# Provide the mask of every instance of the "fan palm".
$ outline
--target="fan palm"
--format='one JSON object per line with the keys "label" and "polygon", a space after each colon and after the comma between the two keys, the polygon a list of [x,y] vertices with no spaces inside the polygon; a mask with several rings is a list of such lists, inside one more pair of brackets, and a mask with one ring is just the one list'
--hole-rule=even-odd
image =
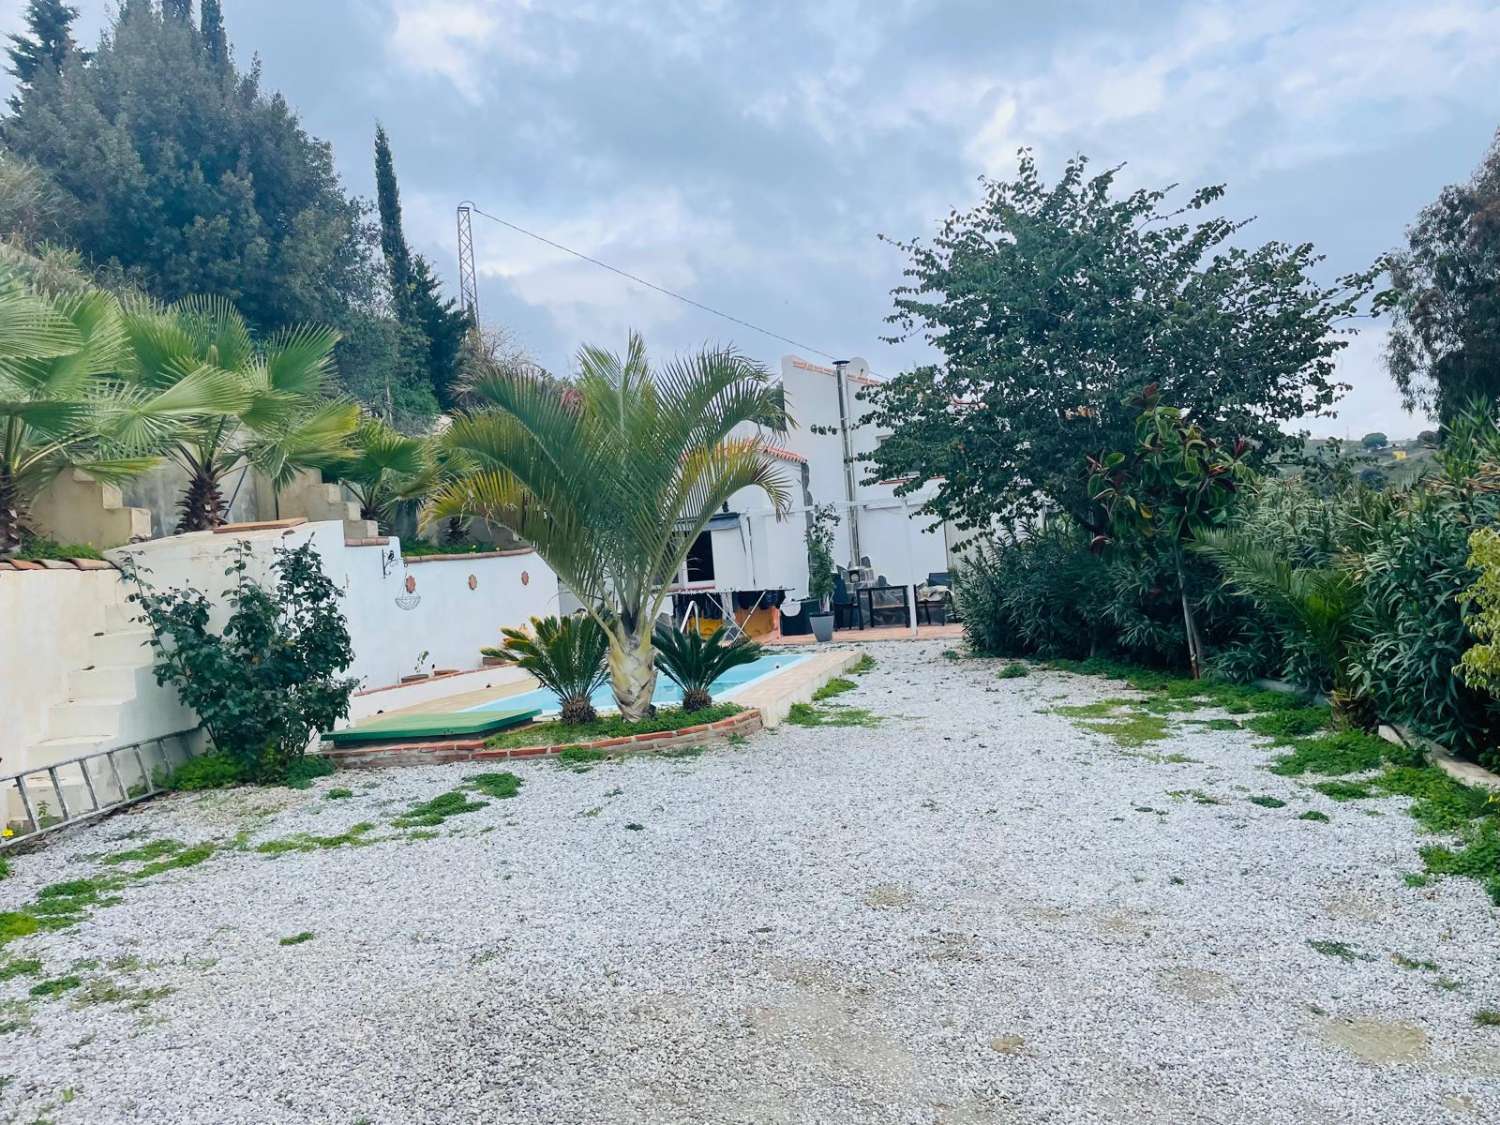
{"label": "fan palm", "polygon": [[696,711],[712,705],[711,685],[729,669],[750,663],[759,658],[763,650],[759,644],[743,636],[733,641],[726,641],[727,629],[721,628],[706,636],[696,630],[684,631],[665,626],[657,626],[654,637],[658,668],[683,690],[682,711]]}
{"label": "fan palm", "polygon": [[1355,618],[1364,594],[1357,573],[1337,563],[1323,566],[1298,566],[1261,538],[1238,528],[1201,531],[1193,548],[1213,561],[1225,575],[1226,583],[1265,610],[1312,663],[1314,672],[1331,690],[1331,699],[1336,715],[1347,722],[1357,719],[1360,707],[1351,658],[1359,639]]}
{"label": "fan palm", "polygon": [[402,434],[380,419],[365,417],[350,437],[348,453],[332,464],[325,472],[345,485],[360,506],[362,519],[375,521],[385,533],[401,505],[419,502],[435,484],[438,471],[429,454],[429,445],[423,439]]}
{"label": "fan palm", "polygon": [[566,384],[494,367],[472,382],[473,407],[456,417],[440,441],[463,456],[466,469],[438,490],[424,515],[426,521],[472,515],[510,528],[533,546],[608,633],[611,686],[621,715],[632,722],[649,713],[656,677],[653,626],[688,550],[713,513],[741,488],[760,488],[782,514],[789,503],[788,488],[759,428],[781,431],[789,425],[782,390],[762,368],[731,349],[707,349],[652,370],[642,338],[632,332],[623,357],[592,346],[580,349],[577,378]]}
{"label": "fan palm", "polygon": [[588,616],[532,618],[530,633],[520,629],[504,628],[502,646],[482,650],[484,655],[506,661],[531,673],[546,688],[558,696],[561,704],[560,720],[565,723],[592,722],[598,717],[592,699],[593,692],[603,684],[609,672],[605,662],[610,640],[598,622]]}
{"label": "fan palm", "polygon": [[212,372],[200,372],[162,389],[129,385],[120,375],[133,362],[120,306],[111,294],[91,289],[52,298],[29,291],[10,269],[0,269],[0,557],[16,554],[28,525],[30,505],[44,488],[66,469],[82,468],[104,482],[117,483],[156,465],[156,455],[182,426],[189,425],[226,390],[223,378]]}
{"label": "fan palm", "polygon": [[216,298],[190,298],[168,307],[145,303],[131,309],[124,322],[136,360],[129,373],[134,385],[157,392],[204,372],[219,373],[222,393],[212,410],[181,431],[166,453],[188,475],[177,532],[206,530],[224,524],[227,507],[220,488],[223,478],[237,467],[255,467],[280,488],[300,469],[328,467],[345,454],[347,438],[359,423],[356,404],[326,398],[333,350],[340,336],[331,329],[304,327],[283,332],[265,349],[256,348],[244,319],[227,301]]}

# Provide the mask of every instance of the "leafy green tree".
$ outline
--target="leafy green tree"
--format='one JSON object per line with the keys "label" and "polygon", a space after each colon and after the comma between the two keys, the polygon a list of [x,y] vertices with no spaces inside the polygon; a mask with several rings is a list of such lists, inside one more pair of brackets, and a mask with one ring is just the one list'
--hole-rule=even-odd
{"label": "leafy green tree", "polygon": [[230,50],[222,14],[220,0],[200,0],[200,34],[204,50],[210,62],[216,69],[227,70],[230,66]]}
{"label": "leafy green tree", "polygon": [[1247,457],[1257,464],[1288,444],[1279,422],[1329,408],[1338,395],[1334,358],[1345,343],[1335,332],[1370,286],[1369,276],[1350,276],[1327,288],[1310,279],[1320,260],[1310,245],[1238,245],[1247,223],[1209,215],[1224,189],[1205,187],[1174,208],[1163,190],[1116,191],[1116,169],[1089,177],[1083,157],[1070,161],[1056,185],[1044,184],[1031,154],[1023,151],[1015,180],[986,182],[981,204],[947,218],[934,241],[896,243],[909,256],[908,283],[895,291],[895,341],[920,335],[942,353],[941,362],[905,373],[866,393],[872,407],[866,419],[891,435],[866,456],[875,479],[909,478],[904,493],[937,481],[931,511],[968,528],[1060,508],[1096,534],[1106,529],[1080,469],[1086,454],[1129,446],[1137,416],[1127,402],[1152,383],[1210,438],[1251,440]]}
{"label": "leafy green tree", "polygon": [[1381,432],[1372,432],[1364,435],[1361,441],[1362,446],[1368,450],[1375,450],[1382,449],[1390,443],[1387,435]]}
{"label": "leafy green tree", "polygon": [[283,98],[262,91],[258,68],[241,75],[227,59],[215,60],[207,17],[204,32],[162,14],[152,3],[126,3],[87,66],[73,53],[63,64],[61,79],[27,87],[3,130],[10,149],[46,172],[64,199],[70,241],[96,269],[117,273],[126,282],[166,302],[205,292],[233,302],[257,333],[268,334],[309,321],[346,328],[379,305],[382,288],[365,207],[345,193],[335,173],[329,146],[309,136]]}
{"label": "leafy green tree", "polygon": [[1191,673],[1197,679],[1206,664],[1204,646],[1186,574],[1184,551],[1207,530],[1224,525],[1245,469],[1243,459],[1249,445],[1241,439],[1228,449],[1184,418],[1182,410],[1162,404],[1153,386],[1139,398],[1135,442],[1130,451],[1115,451],[1088,458],[1090,496],[1107,514],[1111,533],[1096,535],[1093,546],[1100,551],[1114,544],[1130,549],[1163,547],[1176,575]]}
{"label": "leafy green tree", "polygon": [[26,16],[27,33],[9,35],[11,45],[7,50],[11,63],[8,71],[17,79],[18,89],[9,102],[13,110],[18,110],[26,93],[41,78],[56,78],[69,57],[78,54],[71,32],[71,27],[78,14],[78,9],[59,0],[30,0]]}
{"label": "leafy green tree", "polygon": [[761,488],[778,512],[785,512],[790,496],[780,467],[760,433],[736,435],[749,425],[780,433],[789,426],[782,389],[763,368],[730,349],[703,350],[652,370],[642,338],[632,333],[624,356],[587,345],[578,353],[579,376],[569,384],[499,369],[476,378],[470,391],[475,405],[459,415],[439,439],[466,462],[464,470],[438,491],[425,514],[425,522],[470,515],[510,529],[532,544],[608,635],[612,689],[621,715],[630,722],[648,715],[657,675],[652,630],[686,554],[713,514],[741,488]]}
{"label": "leafy green tree", "polygon": [[461,352],[472,321],[451,299],[443,300],[439,283],[429,263],[421,256],[412,254],[404,234],[398,185],[389,140],[382,126],[376,126],[375,162],[381,245],[387,268],[397,316],[405,331],[408,346],[421,351],[437,403],[446,410],[455,405]]}
{"label": "leafy green tree", "polygon": [[134,569],[126,572],[139,586],[129,599],[139,604],[152,630],[156,680],[176,687],[184,703],[198,713],[217,753],[231,757],[245,780],[272,782],[284,780],[317,734],[328,731],[348,713],[349,699],[359,681],[340,675],[353,664],[352,643],[338,602],[343,592],[324,573],[319,555],[311,541],[294,548],[275,548],[271,583],[258,582],[250,573],[251,555],[247,541],[237,544],[228,573],[234,584],[221,595],[230,613],[220,631],[213,631],[214,603],[204,591],[191,588],[153,590]]}
{"label": "leafy green tree", "polygon": [[131,310],[124,321],[134,358],[126,372],[129,385],[143,392],[163,392],[206,371],[217,376],[218,396],[200,416],[174,434],[165,452],[188,476],[177,533],[207,530],[227,522],[221,482],[238,467],[255,467],[278,486],[286,484],[298,469],[330,467],[347,454],[346,440],[359,421],[356,404],[327,397],[333,349],[339,336],[330,329],[303,327],[279,333],[267,347],[256,347],[247,323],[228,302],[214,298],[190,298],[168,308],[146,303]]}
{"label": "leafy green tree", "polygon": [[1445,187],[1407,231],[1407,246],[1386,256],[1381,263],[1388,272],[1389,287],[1377,296],[1376,307],[1391,313],[1392,323],[1385,360],[1409,410],[1435,413],[1445,424],[1477,397],[1500,398],[1500,137],[1499,133],[1469,182]]}

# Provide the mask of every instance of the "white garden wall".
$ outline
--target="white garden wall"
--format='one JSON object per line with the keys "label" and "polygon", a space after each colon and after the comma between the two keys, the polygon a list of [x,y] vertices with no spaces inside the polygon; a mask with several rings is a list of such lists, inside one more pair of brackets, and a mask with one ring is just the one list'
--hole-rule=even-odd
{"label": "white garden wall", "polygon": [[[554,573],[530,550],[402,561],[398,539],[346,544],[341,523],[329,522],[169,537],[108,552],[113,560],[132,559],[153,587],[192,586],[217,597],[230,581],[224,574],[235,540],[251,544],[251,575],[264,580],[277,547],[312,541],[322,557],[325,570],[341,590],[355,655],[352,673],[366,690],[387,687],[418,671],[478,669],[483,646],[497,644],[501,626],[522,624],[532,616],[558,612],[558,584]],[[126,580],[115,570],[7,570],[0,574],[0,774],[42,767],[56,760],[179,731],[196,724],[171,689],[155,685],[143,630],[132,622]]]}

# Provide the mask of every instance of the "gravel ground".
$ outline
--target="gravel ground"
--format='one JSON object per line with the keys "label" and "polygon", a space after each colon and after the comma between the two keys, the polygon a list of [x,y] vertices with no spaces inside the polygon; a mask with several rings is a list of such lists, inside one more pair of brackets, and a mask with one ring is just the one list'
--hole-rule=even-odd
{"label": "gravel ground", "polygon": [[[473,769],[456,766],[338,775],[311,791],[234,792],[167,798],[19,859],[0,889],[0,911],[26,903],[45,883],[107,871],[98,857],[156,839],[257,843],[303,831],[328,836],[372,820],[381,843],[271,856],[227,848],[200,865],[137,882],[75,929],[12,941],[0,958],[42,958],[45,977],[107,978],[137,1000],[79,1005],[79,991],[19,1005],[39,976],[0,981],[0,1006],[32,1021],[0,1042],[0,1120],[74,1122],[1060,1122],[1203,1123],[1500,1121],[1500,1028],[1475,1026],[1476,1010],[1500,1007],[1494,908],[1472,880],[1406,887],[1421,839],[1400,798],[1341,805],[1263,768],[1271,751],[1249,734],[1179,724],[1172,740],[1130,753],[1047,709],[1113,694],[1111,684],[1050,672],[1001,681],[992,661],[944,661],[936,644],[874,646],[879,667],[841,700],[881,715],[878,727],[784,728],[692,758],[638,756],[575,774],[550,763],[520,764],[521,794],[448,821],[433,839],[394,839],[393,816],[456,785]],[[1289,804],[1265,809],[1245,800],[1264,793]],[[352,799],[325,799],[334,784],[355,788]],[[1309,808],[1327,813],[1329,824],[1296,819]],[[1223,803],[1167,795],[1189,789]],[[1341,957],[1309,942],[1343,942]],[[1436,967],[1401,968],[1395,955]]]}

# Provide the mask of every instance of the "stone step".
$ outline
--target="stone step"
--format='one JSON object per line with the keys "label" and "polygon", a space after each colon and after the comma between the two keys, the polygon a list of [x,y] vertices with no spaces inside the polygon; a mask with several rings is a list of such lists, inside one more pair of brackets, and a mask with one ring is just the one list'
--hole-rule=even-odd
{"label": "stone step", "polygon": [[50,738],[101,737],[107,739],[117,735],[120,727],[121,709],[132,701],[132,697],[77,700],[55,705],[49,710],[47,729]]}
{"label": "stone step", "polygon": [[89,646],[89,651],[96,666],[147,666],[153,663],[154,657],[150,645],[152,634],[147,628],[106,632],[95,636]]}
{"label": "stone step", "polygon": [[68,675],[69,701],[91,701],[103,698],[132,699],[138,695],[138,678],[143,670],[141,665],[115,666],[97,666],[75,671]]}
{"label": "stone step", "polygon": [[23,768],[30,770],[43,770],[58,763],[108,749],[113,739],[106,736],[72,736],[50,738],[30,746],[19,757],[11,758],[10,754],[0,759],[0,773],[17,772]]}

